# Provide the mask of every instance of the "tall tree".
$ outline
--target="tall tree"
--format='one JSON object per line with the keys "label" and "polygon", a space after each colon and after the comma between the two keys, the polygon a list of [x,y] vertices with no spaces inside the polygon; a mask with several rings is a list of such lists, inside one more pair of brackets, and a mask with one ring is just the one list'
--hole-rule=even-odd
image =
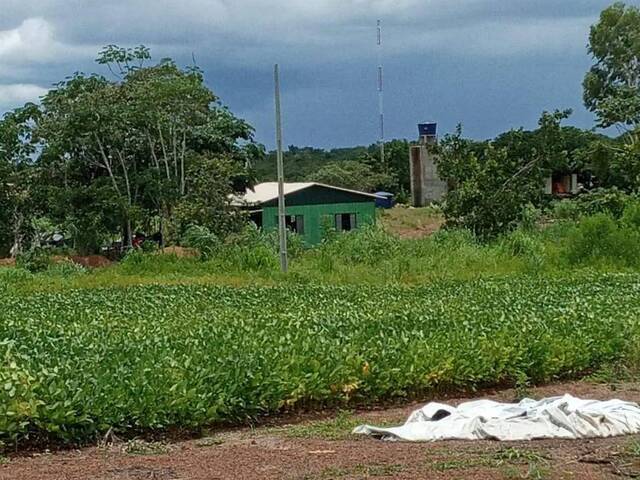
{"label": "tall tree", "polygon": [[574,169],[578,159],[573,157],[573,152],[581,142],[576,137],[579,133],[574,129],[560,125],[572,112],[567,111],[544,112],[539,121],[539,128],[531,132],[520,129],[505,133],[492,142],[476,142],[463,138],[460,126],[454,135],[447,135],[441,143],[438,170],[441,177],[448,182],[451,188],[445,198],[444,211],[448,224],[466,227],[482,237],[494,236],[517,226],[527,204],[541,205],[543,197],[544,176],[558,170]]}
{"label": "tall tree", "polygon": [[[595,62],[583,81],[585,105],[598,116],[599,126],[606,127],[618,125],[624,128],[637,129],[640,124],[640,9],[634,6],[627,6],[623,3],[617,2],[602,12],[598,23],[592,26],[589,39],[589,50]],[[638,141],[637,135],[634,135],[634,141]]]}
{"label": "tall tree", "polygon": [[[238,187],[242,176],[245,184],[250,181],[248,165],[251,159],[261,155],[262,151],[253,140],[253,129],[245,122],[235,117],[218,99],[204,83],[203,74],[196,68],[181,69],[170,58],[146,67],[150,52],[143,46],[131,49],[110,45],[101,52],[97,62],[106,65],[116,78],[111,81],[102,76],[77,74],[61,83],[44,97],[42,104],[42,117],[38,123],[36,131],[43,144],[41,163],[50,172],[52,181],[51,197],[64,202],[64,207],[57,210],[57,215],[66,221],[72,217],[76,224],[86,226],[88,218],[108,205],[112,214],[97,217],[103,227],[95,231],[113,232],[113,222],[119,225],[127,244],[131,245],[133,230],[157,220],[165,238],[178,235],[190,220],[183,215],[178,217],[173,214],[176,207],[188,197],[190,202],[195,202],[189,187],[198,184],[189,175],[198,175],[203,171],[189,164],[200,162],[202,158],[223,158],[238,165],[233,178],[227,176],[229,168],[209,169],[210,175],[220,175],[219,180]],[[227,198],[227,189],[207,193]],[[222,208],[223,202],[214,202],[213,208]],[[228,204],[220,215],[229,214]],[[223,164],[212,162],[209,167]],[[100,242],[95,237],[90,243]]]}
{"label": "tall tree", "polygon": [[7,113],[0,121],[0,250],[6,250],[8,245],[14,255],[20,253],[25,247],[31,234],[32,220],[36,213],[37,207],[37,191],[36,170],[33,164],[34,158],[37,148],[32,138],[32,127],[39,115],[38,107],[34,104],[28,104],[23,107]]}

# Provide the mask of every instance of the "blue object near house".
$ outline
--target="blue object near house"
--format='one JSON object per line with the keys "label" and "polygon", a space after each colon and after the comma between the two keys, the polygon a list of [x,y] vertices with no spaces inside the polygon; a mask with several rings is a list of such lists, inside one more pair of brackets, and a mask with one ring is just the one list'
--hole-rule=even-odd
{"label": "blue object near house", "polygon": [[435,137],[437,134],[437,123],[433,122],[429,122],[425,123],[422,123],[418,124],[419,133],[420,137],[425,136]]}
{"label": "blue object near house", "polygon": [[388,209],[393,207],[394,203],[394,194],[387,192],[375,192],[376,197],[375,204],[377,208],[381,208]]}

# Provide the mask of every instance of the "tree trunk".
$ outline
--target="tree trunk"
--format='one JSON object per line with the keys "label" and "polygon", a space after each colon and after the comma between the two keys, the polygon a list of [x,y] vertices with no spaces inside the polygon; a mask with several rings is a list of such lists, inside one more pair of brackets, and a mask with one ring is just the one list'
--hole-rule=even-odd
{"label": "tree trunk", "polygon": [[133,234],[132,230],[131,223],[129,216],[127,214],[125,228],[125,232],[126,246],[127,250],[131,250],[133,247]]}
{"label": "tree trunk", "polygon": [[161,127],[159,122],[157,128],[158,128],[159,138],[163,155],[163,160],[165,165],[166,177],[168,179],[170,179],[170,175],[169,164],[167,156],[167,151],[166,147],[162,133]]}
{"label": "tree trunk", "polygon": [[10,254],[12,258],[16,258],[22,251],[23,246],[22,245],[22,227],[23,219],[17,207],[14,208],[13,221],[14,244],[11,250]]}
{"label": "tree trunk", "polygon": [[185,163],[186,141],[186,132],[183,132],[182,144],[181,149],[181,164],[180,173],[181,177],[180,182],[180,193],[183,197],[185,193]]}

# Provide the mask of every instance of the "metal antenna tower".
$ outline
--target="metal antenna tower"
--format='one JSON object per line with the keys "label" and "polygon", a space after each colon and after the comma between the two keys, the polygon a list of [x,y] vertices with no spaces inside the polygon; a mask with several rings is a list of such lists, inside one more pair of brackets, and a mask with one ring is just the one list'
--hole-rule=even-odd
{"label": "metal antenna tower", "polygon": [[384,99],[383,76],[382,51],[382,30],[381,21],[377,20],[377,35],[378,57],[378,91],[379,113],[379,136],[380,158],[383,165],[385,161],[384,129]]}

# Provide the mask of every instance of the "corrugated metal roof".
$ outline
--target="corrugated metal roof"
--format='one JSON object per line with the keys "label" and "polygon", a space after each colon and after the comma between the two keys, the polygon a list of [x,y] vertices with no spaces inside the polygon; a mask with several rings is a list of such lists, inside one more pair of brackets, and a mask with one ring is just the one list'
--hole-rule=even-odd
{"label": "corrugated metal roof", "polygon": [[[245,195],[236,195],[232,196],[232,204],[238,206],[258,205],[264,203],[277,199],[278,195],[278,182],[264,182],[254,186],[253,190],[247,189]],[[294,182],[292,183],[284,183],[284,192],[285,196],[292,193],[314,186],[319,186],[336,190],[344,191],[373,198],[379,198],[375,195],[364,192],[337,187],[314,182]]]}

